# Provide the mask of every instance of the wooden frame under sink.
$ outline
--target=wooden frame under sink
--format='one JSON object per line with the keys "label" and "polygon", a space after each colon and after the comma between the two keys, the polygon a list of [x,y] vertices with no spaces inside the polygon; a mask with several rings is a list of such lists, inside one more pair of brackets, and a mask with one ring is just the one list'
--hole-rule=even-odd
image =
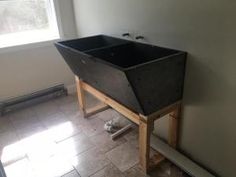
{"label": "wooden frame under sink", "polygon": [[[160,110],[158,110],[154,113],[150,115],[146,116],[132,111],[123,105],[114,100],[103,93],[97,90],[85,82],[80,79],[76,76],[76,82],[78,98],[80,108],[85,118],[104,110],[110,107],[114,109],[120,113],[139,126],[139,153],[140,165],[143,171],[146,173],[156,167],[161,161],[165,160],[165,157],[159,153],[155,154],[154,156],[150,158],[150,137],[152,132],[154,128],[154,121],[166,115],[169,115],[168,141],[168,143],[171,147],[176,148],[177,144],[178,136],[178,124],[180,116],[181,106],[181,99],[175,103],[168,106]],[[94,96],[103,103],[102,104],[90,109],[86,109],[85,102],[84,91],[88,92]]]}

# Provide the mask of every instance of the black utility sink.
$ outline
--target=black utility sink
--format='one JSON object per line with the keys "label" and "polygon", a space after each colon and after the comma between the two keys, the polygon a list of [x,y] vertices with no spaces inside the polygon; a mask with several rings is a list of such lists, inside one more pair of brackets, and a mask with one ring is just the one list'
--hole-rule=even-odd
{"label": "black utility sink", "polygon": [[160,47],[125,40],[102,35],[61,42],[55,44],[67,63],[75,74],[89,84],[135,112],[145,115],[149,115],[160,109],[177,101],[182,99],[186,58],[186,52]]}

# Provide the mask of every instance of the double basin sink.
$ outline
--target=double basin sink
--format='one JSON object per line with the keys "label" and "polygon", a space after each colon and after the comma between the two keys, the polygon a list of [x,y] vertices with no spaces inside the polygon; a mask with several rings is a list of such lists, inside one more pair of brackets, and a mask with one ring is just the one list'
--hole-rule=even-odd
{"label": "double basin sink", "polygon": [[84,81],[133,111],[145,115],[149,115],[162,108],[182,99],[184,81],[186,57],[186,52],[130,41],[103,35],[82,38],[58,42],[55,45],[74,74],[80,77]]}

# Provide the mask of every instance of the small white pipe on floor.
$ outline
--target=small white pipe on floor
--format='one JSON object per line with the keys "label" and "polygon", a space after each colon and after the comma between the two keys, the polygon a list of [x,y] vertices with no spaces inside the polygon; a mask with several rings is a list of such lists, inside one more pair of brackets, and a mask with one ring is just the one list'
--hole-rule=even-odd
{"label": "small white pipe on floor", "polygon": [[167,158],[169,160],[188,174],[193,177],[216,177],[209,172],[201,167],[197,164],[192,161],[188,158],[165,143],[157,137],[153,136],[151,136],[151,147]]}
{"label": "small white pipe on floor", "polygon": [[127,125],[116,132],[112,134],[111,135],[112,140],[113,140],[120,135],[124,133],[132,127],[132,124],[129,124]]}

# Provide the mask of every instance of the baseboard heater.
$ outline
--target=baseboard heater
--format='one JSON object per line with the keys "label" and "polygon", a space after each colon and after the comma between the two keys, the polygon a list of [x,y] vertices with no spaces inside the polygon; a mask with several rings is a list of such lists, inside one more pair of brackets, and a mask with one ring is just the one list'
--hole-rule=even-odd
{"label": "baseboard heater", "polygon": [[208,171],[200,166],[196,163],[191,160],[179,152],[174,149],[157,137],[152,135],[151,138],[151,147],[155,150],[156,150],[161,154],[163,155],[169,160],[184,171],[189,175],[192,177],[217,177]]}
{"label": "baseboard heater", "polygon": [[0,102],[0,115],[3,115],[7,113],[15,110],[18,109],[30,106],[43,102],[50,100],[50,99],[65,95],[69,94],[68,93],[67,89],[65,88],[64,84],[60,84],[53,87],[52,87],[39,91],[26,95],[15,98],[10,99],[2,102]]}

